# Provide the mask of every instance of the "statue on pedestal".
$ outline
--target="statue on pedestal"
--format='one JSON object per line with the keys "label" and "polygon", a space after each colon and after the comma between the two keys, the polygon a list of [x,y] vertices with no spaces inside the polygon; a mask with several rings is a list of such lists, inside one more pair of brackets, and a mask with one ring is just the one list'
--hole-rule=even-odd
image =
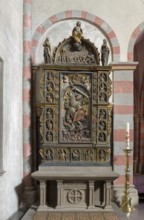
{"label": "statue on pedestal", "polygon": [[45,39],[47,40],[45,40],[43,45],[44,49],[44,58],[45,64],[49,64],[51,61],[51,48],[50,43],[48,38]]}
{"label": "statue on pedestal", "polygon": [[101,61],[103,66],[106,66],[108,64],[109,52],[109,48],[108,48],[106,39],[103,39],[103,43],[101,47]]}
{"label": "statue on pedestal", "polygon": [[72,36],[74,41],[74,49],[78,51],[82,50],[81,49],[81,39],[83,36],[83,31],[81,27],[81,23],[79,20],[76,24],[76,25],[73,30],[72,32]]}

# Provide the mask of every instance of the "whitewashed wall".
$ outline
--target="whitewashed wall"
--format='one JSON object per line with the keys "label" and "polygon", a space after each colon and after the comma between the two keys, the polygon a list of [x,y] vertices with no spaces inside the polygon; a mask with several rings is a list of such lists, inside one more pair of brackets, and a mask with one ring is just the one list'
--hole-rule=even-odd
{"label": "whitewashed wall", "polygon": [[[23,173],[22,128],[22,41],[23,25],[22,21],[23,15],[23,0],[9,0],[11,1],[0,0],[0,56],[4,62],[4,76],[3,89],[4,87],[3,95],[4,99],[3,108],[3,166],[6,173],[2,176],[0,176],[0,220],[7,220],[13,213],[17,211],[18,205],[18,199],[17,190],[21,184]],[[51,16],[68,10],[75,10],[86,11],[104,20],[114,31],[118,39],[121,50],[120,58],[122,62],[127,60],[127,53],[128,43],[132,33],[138,25],[144,21],[144,0],[138,0],[135,1],[131,0],[73,0],[33,0],[32,9],[32,35],[33,35],[37,27],[45,21]],[[50,35],[50,40],[54,41],[53,37],[54,29],[58,26],[60,34],[56,36],[57,42],[62,40],[66,33],[61,24],[64,24],[68,30],[66,38],[70,33],[75,21],[69,21],[67,25],[64,20],[56,24],[48,30],[40,41],[37,51],[37,62],[42,62],[42,44],[45,36]],[[83,28],[85,33],[86,28],[95,28],[83,21]],[[95,36],[100,37],[100,42],[103,37],[102,33],[95,29],[97,33]],[[93,41],[94,39],[94,35],[89,37]]]}
{"label": "whitewashed wall", "polygon": [[[140,25],[144,20],[144,13],[143,15],[144,7],[144,0],[135,0],[137,1],[129,0],[75,0],[77,1],[69,0],[51,0],[47,1],[43,0],[39,1],[40,0],[34,0],[32,5],[33,9],[33,18],[32,23],[33,21],[32,32],[34,33],[37,27],[45,21],[51,16],[67,10],[76,10],[85,11],[99,17],[108,23],[115,33],[119,41],[121,48],[121,58],[120,56],[121,61],[127,61],[127,55],[128,43],[130,39],[132,33],[138,25]],[[61,30],[63,31],[63,26]]]}
{"label": "whitewashed wall", "polygon": [[1,105],[0,107],[3,112],[3,140],[0,142],[3,142],[3,161],[3,168],[5,172],[0,178],[0,220],[6,220],[17,211],[19,201],[18,196],[18,192],[21,192],[21,187],[23,172],[23,164],[22,141],[22,35],[22,31],[23,1],[15,0],[6,1],[2,0],[0,2],[0,57],[4,60],[3,83],[3,110]]}

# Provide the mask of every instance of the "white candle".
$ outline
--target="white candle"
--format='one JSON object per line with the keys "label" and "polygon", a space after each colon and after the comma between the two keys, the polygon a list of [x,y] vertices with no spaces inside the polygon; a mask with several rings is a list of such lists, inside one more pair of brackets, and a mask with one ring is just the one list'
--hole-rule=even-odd
{"label": "white candle", "polygon": [[129,149],[129,142],[130,144],[129,135],[130,131],[129,126],[129,122],[127,122],[126,125],[126,148]]}
{"label": "white candle", "polygon": [[129,135],[129,122],[127,122],[126,125],[126,131]]}

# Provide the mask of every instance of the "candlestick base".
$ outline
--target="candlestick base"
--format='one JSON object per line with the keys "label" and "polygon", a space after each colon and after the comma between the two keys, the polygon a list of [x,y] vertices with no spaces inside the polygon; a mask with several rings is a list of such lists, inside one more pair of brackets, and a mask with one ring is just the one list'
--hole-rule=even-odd
{"label": "candlestick base", "polygon": [[121,210],[126,213],[131,213],[133,209],[133,208],[131,204],[131,198],[129,198],[129,200],[127,195],[122,197],[122,202],[120,206]]}

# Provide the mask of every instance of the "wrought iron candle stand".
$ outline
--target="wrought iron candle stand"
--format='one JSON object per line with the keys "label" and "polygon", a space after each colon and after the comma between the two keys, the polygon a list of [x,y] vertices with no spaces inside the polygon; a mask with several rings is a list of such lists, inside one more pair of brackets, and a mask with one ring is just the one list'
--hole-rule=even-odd
{"label": "wrought iron candle stand", "polygon": [[130,147],[127,147],[129,145],[126,145],[126,147],[127,148],[123,150],[125,153],[126,157],[126,161],[125,176],[124,194],[122,197],[122,201],[121,202],[120,207],[123,212],[127,213],[128,216],[132,211],[133,209],[131,202],[132,198],[131,200],[131,197],[129,197],[129,190],[130,186],[129,181],[129,171],[130,173],[129,164],[129,155],[131,152],[133,150],[128,148]]}

